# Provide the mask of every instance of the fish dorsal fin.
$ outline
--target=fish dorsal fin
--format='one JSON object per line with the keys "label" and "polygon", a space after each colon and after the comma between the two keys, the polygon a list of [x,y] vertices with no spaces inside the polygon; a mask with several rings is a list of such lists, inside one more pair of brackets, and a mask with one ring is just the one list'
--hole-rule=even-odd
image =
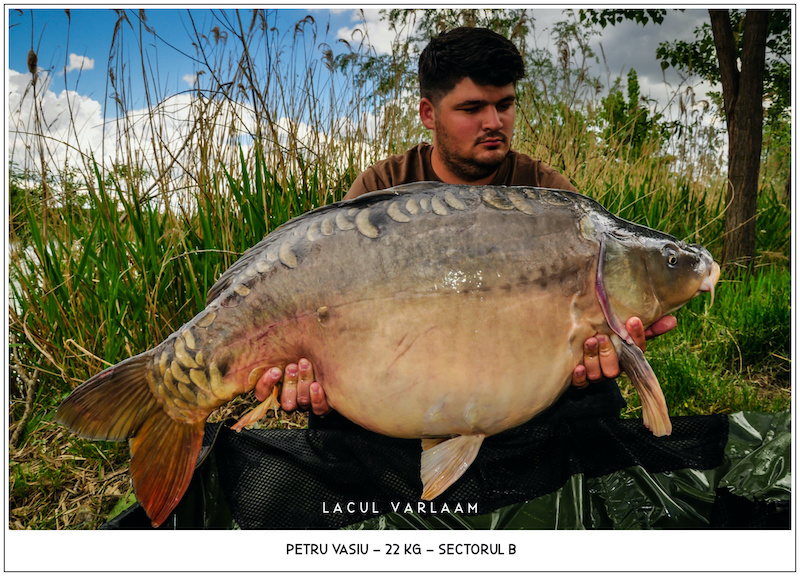
{"label": "fish dorsal fin", "polygon": [[[671,434],[672,428],[664,395],[657,378],[641,350],[636,346],[623,341],[617,340],[616,344],[621,366],[628,376],[636,389],[641,401],[643,413],[643,420],[645,425],[654,435],[659,437]],[[613,335],[612,340],[617,339]]]}
{"label": "fish dorsal fin", "polygon": [[474,460],[485,437],[482,433],[477,435],[467,435],[454,437],[424,450],[421,457],[421,477],[423,484],[422,500],[432,500],[443,492],[464,474]]}

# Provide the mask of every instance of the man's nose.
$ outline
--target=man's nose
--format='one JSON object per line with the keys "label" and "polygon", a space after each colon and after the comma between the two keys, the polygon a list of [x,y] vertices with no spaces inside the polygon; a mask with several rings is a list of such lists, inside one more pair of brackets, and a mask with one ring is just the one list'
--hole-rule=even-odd
{"label": "man's nose", "polygon": [[489,131],[498,130],[503,127],[503,122],[500,114],[498,110],[491,106],[486,107],[486,112],[483,119],[483,129]]}

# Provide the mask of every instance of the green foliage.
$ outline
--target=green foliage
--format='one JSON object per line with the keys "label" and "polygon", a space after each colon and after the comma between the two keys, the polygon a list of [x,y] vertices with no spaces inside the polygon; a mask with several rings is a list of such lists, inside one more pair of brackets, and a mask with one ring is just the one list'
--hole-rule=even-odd
{"label": "green foliage", "polygon": [[[766,184],[773,192],[782,184],[784,205],[789,203],[791,144],[787,137],[791,130],[790,101],[792,92],[790,59],[791,49],[791,12],[787,10],[769,10],[766,60],[752,64],[764,68],[763,102],[766,109],[763,122],[767,136],[759,149],[748,150],[745,145],[760,142],[761,107],[757,101],[735,114],[739,118],[757,117],[756,126],[729,133],[729,166],[732,189],[737,187],[737,195],[726,209],[729,233],[737,230],[740,222],[746,222],[739,238],[732,235],[726,237],[723,255],[724,261],[751,260],[755,255],[752,227],[754,218],[764,216],[752,213],[752,203],[738,202],[742,198],[757,198],[760,192],[758,184],[753,180],[745,182],[739,163],[762,154],[759,162],[746,170],[751,174],[758,169],[761,185]],[[714,84],[721,83],[719,61],[732,62],[743,59],[747,10],[726,10],[722,25],[731,27],[734,54],[718,55],[711,24],[707,22],[694,30],[695,40],[690,42],[679,40],[661,43],[655,53],[664,68],[671,66],[702,78]],[[623,11],[605,10],[581,12],[581,19],[595,23],[612,24],[628,19],[644,24],[646,20],[640,11]],[[726,87],[731,93],[724,96],[729,103],[738,99],[739,72],[734,69]],[[720,94],[711,92],[710,96],[720,117],[731,112],[725,111]],[[729,127],[733,118],[730,114],[727,118]],[[736,150],[746,153],[733,155]]]}
{"label": "green foliage", "polygon": [[520,52],[524,53],[526,46],[526,37],[532,25],[532,18],[528,11],[519,9],[426,9],[422,10],[406,9],[399,9],[383,10],[382,15],[392,24],[394,28],[407,27],[414,29],[413,39],[423,45],[431,38],[450,29],[463,26],[488,28],[512,40],[517,46]]}
{"label": "green foliage", "polygon": [[33,203],[37,203],[41,198],[41,186],[31,186],[30,182],[35,178],[35,174],[31,174],[31,170],[20,170],[12,161],[9,168],[8,181],[9,225],[9,230],[12,236],[21,237],[26,237],[22,222],[22,217],[25,211],[25,207]]}
{"label": "green foliage", "polygon": [[620,23],[626,20],[630,20],[640,24],[645,25],[650,21],[656,24],[661,24],[666,14],[666,10],[660,9],[649,9],[645,10],[627,9],[623,10],[617,9],[589,10],[581,9],[579,12],[581,21],[595,24],[599,24],[603,28],[610,24]]}
{"label": "green foliage", "polygon": [[137,501],[132,489],[129,489],[123,498],[118,501],[111,510],[111,512],[107,515],[107,519],[111,520],[115,518],[124,511],[134,505]]}
{"label": "green foliage", "polygon": [[287,186],[278,185],[261,155],[251,176],[242,154],[241,178],[234,177],[225,167],[213,179],[214,189],[197,190],[193,209],[175,212],[172,206],[162,206],[158,200],[143,198],[136,189],[124,189],[113,174],[101,179],[98,167],[96,187],[88,187],[88,207],[83,217],[66,220],[61,228],[52,226],[46,238],[41,231],[37,204],[24,207],[31,250],[16,252],[11,265],[12,295],[19,308],[12,311],[11,333],[19,342],[29,342],[33,347],[18,351],[28,357],[29,366],[50,374],[55,367],[64,378],[47,379],[46,397],[56,404],[72,384],[77,384],[103,367],[101,359],[112,363],[157,344],[205,306],[205,294],[216,279],[239,255],[284,221],[321,204],[326,199],[317,197],[319,173],[304,187],[290,178]]}
{"label": "green foliage", "polygon": [[[770,104],[767,110],[767,120],[773,122],[780,118],[788,120],[786,116],[790,110],[791,88],[791,10],[770,10],[769,32],[767,44],[764,97]],[[720,84],[720,75],[711,24],[707,22],[694,30],[695,39],[691,41],[678,40],[662,42],[656,52],[656,56],[661,62],[663,68],[671,67],[699,76],[712,84]],[[633,10],[605,9],[601,10],[579,10],[581,22],[600,25],[604,28],[627,20],[645,25],[650,21],[660,25],[668,13],[665,9]],[[736,57],[740,57],[742,52],[745,10],[733,9],[730,14],[736,45]]]}
{"label": "green foliage", "polygon": [[636,70],[630,69],[627,79],[627,101],[623,95],[618,82],[613,86],[609,94],[601,102],[602,110],[598,115],[605,123],[602,135],[604,142],[625,147],[634,158],[639,157],[642,153],[643,146],[653,138],[666,139],[666,133],[663,127],[658,124],[661,119],[661,114],[652,114],[643,105]]}
{"label": "green foliage", "polygon": [[716,50],[711,29],[710,23],[706,22],[694,31],[696,41],[688,42],[681,40],[661,43],[658,48],[656,54],[663,68],[671,67],[687,71],[708,80],[713,84],[719,84],[720,80],[719,68],[716,58]]}
{"label": "green foliage", "polygon": [[792,122],[773,118],[769,113],[764,126],[761,159],[761,186],[762,192],[771,191],[777,193],[787,207],[790,203],[792,152]]}
{"label": "green foliage", "polygon": [[[51,216],[45,206],[53,205],[57,210],[53,217],[57,219],[71,219],[79,216],[84,207],[82,198],[78,192],[83,184],[79,173],[67,165],[56,173],[48,173],[43,181],[40,173],[30,168],[22,168],[12,160],[9,167],[8,192],[10,224],[10,233],[28,243],[28,234],[25,224],[26,207],[36,205],[43,209],[40,217],[45,223]],[[47,196],[48,202],[44,204]]]}
{"label": "green foliage", "polygon": [[[788,114],[790,110],[791,88],[791,67],[789,61],[791,54],[791,12],[787,10],[770,10],[770,16],[764,85],[764,97],[771,104],[767,109],[767,118],[774,122]],[[710,23],[705,23],[694,31],[695,40],[690,42],[679,40],[661,43],[656,53],[664,68],[668,66],[697,75],[713,84],[720,84],[720,75],[713,36]],[[743,37],[745,10],[733,9],[730,13],[736,44],[736,57],[740,57],[743,46]]]}

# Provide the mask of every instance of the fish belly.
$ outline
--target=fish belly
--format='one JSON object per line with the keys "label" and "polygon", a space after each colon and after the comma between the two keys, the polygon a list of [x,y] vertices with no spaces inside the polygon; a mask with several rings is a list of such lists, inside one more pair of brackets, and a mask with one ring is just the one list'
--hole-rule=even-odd
{"label": "fish belly", "polygon": [[532,290],[526,293],[445,294],[356,302],[337,312],[322,329],[331,335],[324,338],[325,357],[320,363],[324,376],[324,387],[330,404],[343,415],[370,430],[394,437],[416,438],[471,434],[492,435],[523,423],[552,404],[569,386],[572,370],[581,358],[583,340],[594,333],[588,316],[573,317],[575,295],[554,296],[548,292]]}

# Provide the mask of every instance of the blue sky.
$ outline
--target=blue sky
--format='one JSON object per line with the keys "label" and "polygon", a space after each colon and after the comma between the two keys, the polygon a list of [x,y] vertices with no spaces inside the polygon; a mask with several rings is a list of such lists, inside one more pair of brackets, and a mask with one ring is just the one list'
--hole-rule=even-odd
{"label": "blue sky", "polygon": [[[10,9],[7,13],[8,39],[8,69],[26,73],[26,57],[32,46],[37,53],[39,67],[49,71],[54,82],[54,89],[70,88],[96,100],[102,100],[107,88],[107,73],[111,43],[119,13],[109,8],[71,9],[69,18],[63,9]],[[209,35],[212,28],[227,19],[235,24],[234,12],[203,8],[194,10],[149,8],[145,10],[147,24],[155,33],[156,37],[145,32],[145,53],[150,59],[149,64],[158,66],[159,86],[170,93],[180,92],[191,87],[185,78],[194,73],[196,51],[192,45],[193,25],[198,32]],[[682,14],[673,14],[660,26],[643,27],[628,23],[606,29],[594,44],[602,44],[611,75],[625,75],[630,67],[637,69],[644,94],[650,88],[657,91],[663,82],[660,68],[655,59],[655,49],[659,41],[682,37],[688,40],[695,25],[708,18],[705,10],[690,10]],[[269,19],[276,27],[290,29],[307,14],[314,15],[320,34],[328,26],[328,41],[335,49],[337,37],[346,37],[357,23],[357,9],[323,9],[268,9]],[[138,10],[125,10],[130,25],[121,26],[122,37],[132,58],[139,58],[138,33]],[[537,42],[548,44],[549,25],[563,17],[561,10],[534,9]],[[388,35],[385,24],[378,21],[377,10],[368,10],[367,18],[376,47],[380,50],[383,38]],[[132,74],[133,83],[141,80]],[[243,18],[247,18],[247,11],[242,11]]]}
{"label": "blue sky", "polygon": [[[71,150],[79,149],[100,156],[115,148],[114,118],[119,109],[114,103],[109,68],[115,76],[126,75],[122,82],[125,111],[134,114],[178,94],[188,100],[198,70],[209,68],[197,61],[199,45],[210,60],[226,58],[239,51],[225,50],[213,40],[215,26],[228,33],[230,46],[240,17],[246,30],[253,10],[165,8],[146,7],[143,22],[138,9],[81,8],[68,10],[36,7],[20,9],[6,7],[6,21],[8,46],[6,104],[10,141],[8,156],[16,163],[31,154],[24,135],[33,132],[29,74],[26,63],[29,50],[35,49],[42,81],[38,98],[51,131],[49,140],[54,148],[47,151],[57,166],[69,161]],[[662,25],[645,27],[628,22],[608,27],[590,41],[595,52],[605,60],[594,64],[591,73],[607,85],[633,68],[637,71],[642,94],[653,98],[662,109],[683,81],[672,69],[664,73],[654,55],[659,42],[678,39],[691,40],[695,28],[709,19],[706,10],[687,10],[683,12],[671,11]],[[358,39],[355,28],[365,28],[377,53],[388,53],[394,33],[381,18],[377,7],[375,8],[266,9],[267,27],[276,29],[290,45],[295,25],[309,14],[315,23],[306,27],[305,50],[294,51],[322,66],[320,45],[325,43],[335,50],[343,49],[340,39]],[[533,8],[534,29],[528,46],[554,50],[551,39],[552,25],[571,17],[562,10]],[[256,62],[266,61],[265,52],[277,50],[270,39],[251,47]],[[183,138],[181,120],[174,113],[170,119],[175,140]],[[209,74],[200,77],[200,87],[216,87],[228,79],[211,84]],[[707,87],[694,83],[698,100],[703,98]],[[148,90],[144,90],[142,65],[147,71]],[[219,70],[229,70],[230,62],[223,60]],[[286,122],[305,122],[306,118],[286,118]],[[266,76],[266,66],[254,67]],[[70,142],[69,146],[56,146],[60,142]],[[311,29],[318,35],[311,40]]]}
{"label": "blue sky", "polygon": [[[33,47],[38,56],[38,66],[51,74],[55,90],[67,88],[101,101],[107,89],[109,57],[116,24],[119,19],[118,12],[107,8],[87,9],[71,9],[68,16],[64,9],[9,9],[8,14],[8,68],[23,73],[27,71],[26,63],[29,50]],[[196,31],[208,35],[213,27],[223,24],[226,17],[230,23],[235,23],[234,11],[146,8],[146,24],[155,34],[144,32],[144,50],[152,65],[156,64],[160,87],[166,92],[165,96],[190,89],[192,84],[187,80],[197,69],[195,48],[191,45]],[[323,27],[329,23],[335,38],[335,31],[353,26],[354,11],[285,9],[268,11],[269,22],[282,29],[291,29],[295,23],[311,12],[318,20],[318,26]],[[125,23],[117,30],[122,37],[122,42],[131,58],[139,58],[139,10],[124,10],[130,24]],[[141,85],[140,74],[131,74],[131,88],[135,93]]]}

